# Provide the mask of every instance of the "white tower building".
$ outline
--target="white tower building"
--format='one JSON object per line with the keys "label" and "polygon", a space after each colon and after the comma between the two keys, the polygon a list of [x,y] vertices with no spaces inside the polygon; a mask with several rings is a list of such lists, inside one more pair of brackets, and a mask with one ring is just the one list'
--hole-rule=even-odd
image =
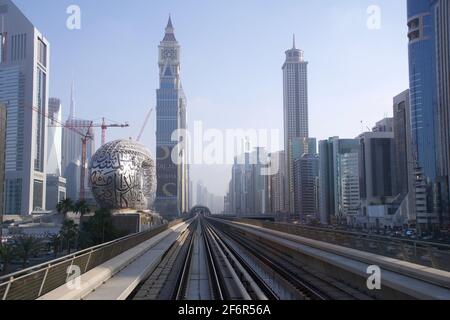
{"label": "white tower building", "polygon": [[9,0],[0,0],[0,102],[7,107],[7,127],[5,173],[5,214],[15,214],[28,215],[37,210],[45,208],[47,139],[47,120],[44,115],[48,112],[48,94],[50,51],[49,43],[44,37],[13,3]]}
{"label": "white tower building", "polygon": [[295,138],[309,138],[308,109],[308,87],[307,70],[308,62],[305,61],[303,51],[296,48],[295,37],[294,35],[293,48],[286,52],[286,60],[283,66],[284,106],[284,130],[287,170],[288,180],[287,178],[289,198],[289,211],[294,214],[294,178],[293,174],[294,158],[292,145]]}

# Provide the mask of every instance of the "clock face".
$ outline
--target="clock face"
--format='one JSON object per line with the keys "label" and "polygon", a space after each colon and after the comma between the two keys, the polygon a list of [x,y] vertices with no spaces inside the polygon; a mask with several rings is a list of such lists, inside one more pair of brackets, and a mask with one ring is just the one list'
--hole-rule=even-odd
{"label": "clock face", "polygon": [[162,57],[165,59],[175,59],[177,56],[176,50],[174,49],[165,49],[162,54]]}

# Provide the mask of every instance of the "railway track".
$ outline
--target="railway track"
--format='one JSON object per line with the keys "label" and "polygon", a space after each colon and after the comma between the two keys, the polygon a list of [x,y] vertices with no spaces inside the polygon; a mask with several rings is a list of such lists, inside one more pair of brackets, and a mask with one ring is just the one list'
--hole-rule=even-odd
{"label": "railway track", "polygon": [[247,250],[263,264],[274,271],[280,276],[293,286],[308,300],[370,300],[370,297],[356,290],[316,272],[309,269],[278,248],[272,247],[269,243],[247,239],[240,234],[228,229],[221,231],[238,243]]}
{"label": "railway track", "polygon": [[267,243],[256,241],[247,238],[229,226],[225,227],[212,220],[199,216],[165,254],[158,266],[153,270],[148,278],[135,290],[129,299],[142,300],[328,300],[332,299],[341,300],[370,299],[370,298],[353,289],[318,274],[301,265],[285,253]]}

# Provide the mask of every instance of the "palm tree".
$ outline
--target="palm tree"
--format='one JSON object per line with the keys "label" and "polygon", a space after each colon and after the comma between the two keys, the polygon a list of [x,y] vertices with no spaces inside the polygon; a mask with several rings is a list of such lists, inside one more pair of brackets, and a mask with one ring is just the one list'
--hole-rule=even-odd
{"label": "palm tree", "polygon": [[3,244],[5,245],[0,245],[0,261],[2,261],[3,265],[3,273],[6,274],[8,273],[9,266],[16,256],[17,254],[16,250],[14,246],[9,244]]}
{"label": "palm tree", "polygon": [[91,210],[88,204],[85,200],[80,200],[75,203],[74,207],[74,211],[75,213],[80,215],[79,224],[79,232],[78,236],[76,240],[76,247],[78,250],[80,239],[80,234],[82,233],[83,229],[83,217],[91,212]]}
{"label": "palm tree", "polygon": [[76,202],[73,208],[73,209],[75,213],[80,215],[80,226],[81,226],[84,215],[88,214],[92,211],[91,210],[88,204],[85,200],[78,200],[80,201]]}
{"label": "palm tree", "polygon": [[52,235],[48,237],[48,238],[50,245],[53,249],[55,259],[57,256],[59,251],[60,251],[62,239],[60,234],[55,234],[57,235]]}
{"label": "palm tree", "polygon": [[67,218],[67,213],[73,210],[74,209],[74,205],[73,201],[69,198],[65,198],[67,199],[62,200],[57,204],[56,208],[58,212],[58,213],[63,214],[65,221]]}
{"label": "palm tree", "polygon": [[114,226],[113,221],[112,215],[110,211],[106,209],[102,209],[97,211],[96,211],[94,216],[86,223],[85,228],[86,241],[90,246],[101,244],[116,239],[122,235]]}
{"label": "palm tree", "polygon": [[17,251],[17,256],[22,260],[22,264],[23,268],[27,267],[30,257],[34,256],[39,253],[42,247],[42,241],[31,236],[20,236],[14,240],[14,245]]}
{"label": "palm tree", "polygon": [[65,240],[67,246],[68,254],[70,254],[71,250],[71,243],[75,240],[77,239],[78,231],[78,226],[74,221],[70,220],[65,220],[62,226],[60,233],[61,237]]}

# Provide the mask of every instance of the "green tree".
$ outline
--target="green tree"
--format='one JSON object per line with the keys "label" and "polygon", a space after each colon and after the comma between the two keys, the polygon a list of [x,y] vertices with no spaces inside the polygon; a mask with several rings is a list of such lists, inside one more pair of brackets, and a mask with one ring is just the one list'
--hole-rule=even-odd
{"label": "green tree", "polygon": [[68,212],[73,211],[74,209],[74,202],[69,198],[65,198],[67,199],[62,200],[57,204],[56,208],[58,212],[58,213],[63,214],[64,220],[66,220]]}
{"label": "green tree", "polygon": [[60,234],[55,234],[57,235],[53,235],[49,236],[48,240],[51,247],[52,248],[54,253],[54,257],[56,258],[58,254],[61,249],[62,243],[62,238]]}
{"label": "green tree", "polygon": [[65,220],[63,224],[60,232],[60,236],[62,237],[64,242],[65,242],[68,253],[69,254],[71,253],[72,245],[77,238],[79,230],[78,231],[78,226],[74,221],[70,220]]}
{"label": "green tree", "polygon": [[3,266],[3,273],[6,274],[8,273],[9,267],[11,263],[15,258],[17,256],[17,252],[15,247],[13,245],[9,244],[3,244],[5,245],[0,245],[0,261],[2,262]]}
{"label": "green tree", "polygon": [[83,247],[87,247],[97,245],[114,240],[123,235],[113,226],[113,217],[110,211],[105,209],[100,210],[96,211],[94,216],[90,218],[83,228]]}
{"label": "green tree", "polygon": [[17,256],[21,259],[23,268],[26,268],[28,264],[31,257],[37,255],[41,251],[42,247],[42,241],[38,239],[31,236],[26,236],[24,235],[19,237],[14,240],[14,245],[17,251]]}
{"label": "green tree", "polygon": [[74,212],[80,216],[79,233],[76,242],[76,248],[80,247],[79,246],[80,241],[80,237],[82,233],[83,225],[83,217],[91,212],[91,210],[88,204],[85,200],[80,200],[75,203],[74,208]]}
{"label": "green tree", "polygon": [[80,200],[74,204],[74,211],[75,213],[80,215],[80,221],[82,221],[82,219],[85,215],[90,213],[91,211],[91,210],[88,204],[85,200]]}

